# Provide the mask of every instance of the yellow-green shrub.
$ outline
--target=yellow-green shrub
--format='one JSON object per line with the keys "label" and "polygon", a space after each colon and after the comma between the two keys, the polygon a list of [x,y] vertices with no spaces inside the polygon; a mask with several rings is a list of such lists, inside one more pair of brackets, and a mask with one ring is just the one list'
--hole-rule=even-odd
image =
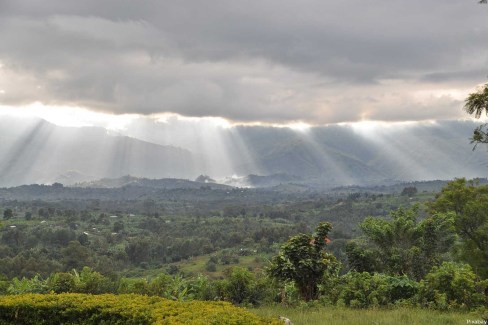
{"label": "yellow-green shrub", "polygon": [[225,302],[205,302],[199,301],[183,302],[173,301],[158,297],[151,297],[133,294],[127,295],[115,295],[109,294],[99,295],[77,294],[27,294],[23,295],[0,296],[0,324],[74,324],[78,323],[89,324],[214,324],[279,324],[278,320],[271,320],[260,317],[244,309],[233,306]]}

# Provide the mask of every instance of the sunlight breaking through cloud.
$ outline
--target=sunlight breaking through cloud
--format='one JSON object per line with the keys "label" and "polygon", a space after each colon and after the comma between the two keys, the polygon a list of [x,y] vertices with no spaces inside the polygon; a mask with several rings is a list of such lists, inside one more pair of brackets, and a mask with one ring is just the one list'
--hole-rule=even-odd
{"label": "sunlight breaking through cloud", "polygon": [[47,105],[40,102],[35,102],[29,105],[19,107],[13,106],[0,105],[0,115],[4,115],[25,118],[30,118],[35,117],[43,119],[56,125],[69,127],[100,126],[112,130],[123,130],[131,121],[140,117],[138,114],[125,114],[117,115],[106,113],[95,112],[88,109],[74,106],[67,106]]}
{"label": "sunlight breaking through cloud", "polygon": [[[376,164],[386,170],[395,168],[398,173],[400,179],[410,180],[421,179],[448,179],[455,175],[459,177],[464,176],[460,171],[465,170],[462,160],[456,160],[444,153],[449,149],[445,147],[446,143],[439,141],[436,143],[426,142],[426,139],[432,139],[432,134],[436,133],[440,139],[448,134],[450,130],[441,128],[435,121],[429,121],[420,123],[416,122],[409,122],[387,123],[368,121],[353,123],[349,124],[355,132],[375,146],[379,154]],[[430,168],[433,164],[437,167],[434,169]],[[422,126],[429,126],[429,128],[419,128]],[[426,133],[428,129],[430,133]]]}
{"label": "sunlight breaking through cloud", "polygon": [[[478,176],[484,174],[472,166],[479,163],[475,155],[452,156],[452,143],[442,139],[461,139],[457,145],[470,151],[469,134],[456,134],[448,127],[440,127],[436,121],[416,122],[397,122],[367,121],[316,126],[298,121],[286,124],[258,123],[237,124],[219,117],[189,118],[174,114],[140,115],[115,115],[104,113],[95,113],[79,107],[57,107],[36,103],[20,108],[0,106],[0,121],[12,128],[14,137],[0,134],[2,142],[0,169],[4,178],[21,179],[44,183],[70,173],[81,180],[100,177],[119,177],[127,174],[149,177],[179,177],[194,179],[203,173],[222,182],[234,175],[245,184],[247,175],[279,175],[297,182],[307,179],[317,182],[326,182],[329,186],[363,184],[368,181],[390,177],[396,180],[431,179],[446,179],[456,176]],[[9,118],[16,120],[10,124]]]}

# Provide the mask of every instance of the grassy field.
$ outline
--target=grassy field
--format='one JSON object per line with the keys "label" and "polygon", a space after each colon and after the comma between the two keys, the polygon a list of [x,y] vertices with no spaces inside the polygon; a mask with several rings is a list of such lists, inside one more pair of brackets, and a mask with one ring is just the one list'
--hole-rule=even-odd
{"label": "grassy field", "polygon": [[404,325],[442,325],[481,324],[481,313],[468,313],[438,312],[429,310],[400,308],[391,310],[374,310],[376,309],[362,310],[330,307],[308,308],[292,308],[280,306],[273,306],[271,307],[264,307],[250,310],[261,316],[275,318],[282,316],[289,318],[296,325],[356,325],[389,325],[393,324]]}

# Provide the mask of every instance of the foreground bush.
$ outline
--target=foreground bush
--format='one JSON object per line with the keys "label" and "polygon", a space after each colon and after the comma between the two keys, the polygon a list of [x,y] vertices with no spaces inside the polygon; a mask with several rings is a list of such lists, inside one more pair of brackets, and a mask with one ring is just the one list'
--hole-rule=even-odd
{"label": "foreground bush", "polygon": [[75,294],[26,294],[24,295],[4,296],[0,297],[0,324],[74,324],[78,323],[87,324],[233,324],[281,324],[276,320],[271,320],[260,317],[241,308],[235,307],[228,303],[222,302],[203,302],[199,301],[185,302],[173,301],[158,297],[152,297],[137,295],[113,295],[109,294],[99,295]]}
{"label": "foreground bush", "polygon": [[421,306],[442,310],[449,309],[472,309],[476,307],[486,306],[488,302],[487,298],[488,286],[488,280],[479,280],[469,265],[450,262],[445,262],[439,267],[434,267],[431,271],[420,283],[420,290],[418,298]]}
{"label": "foreground bush", "polygon": [[410,279],[406,276],[391,276],[383,274],[370,274],[366,272],[359,273],[352,271],[341,277],[335,287],[330,290],[331,299],[333,303],[340,305],[357,308],[364,308],[393,305],[398,302],[407,300],[413,297],[417,291],[418,283]]}

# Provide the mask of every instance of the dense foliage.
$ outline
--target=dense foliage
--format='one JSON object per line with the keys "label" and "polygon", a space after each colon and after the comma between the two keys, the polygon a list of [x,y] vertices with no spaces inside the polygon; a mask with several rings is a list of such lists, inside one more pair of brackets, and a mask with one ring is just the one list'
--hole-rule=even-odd
{"label": "dense foliage", "polygon": [[455,253],[455,257],[460,260],[470,264],[478,274],[484,277],[488,277],[488,186],[478,186],[473,182],[468,182],[464,179],[457,179],[446,186],[438,195],[435,201],[430,205],[431,213],[453,213],[455,230],[459,238]]}
{"label": "dense foliage", "polygon": [[348,260],[352,269],[358,271],[379,272],[391,275],[407,275],[413,279],[420,280],[429,272],[432,267],[440,264],[443,260],[448,259],[448,253],[455,240],[452,214],[435,214],[420,220],[418,206],[411,209],[399,209],[390,213],[390,218],[386,220],[372,217],[366,218],[359,226],[365,236],[349,242],[347,249]]}
{"label": "dense foliage", "polygon": [[[479,88],[477,92],[472,93],[467,97],[465,101],[464,110],[469,114],[473,115],[477,118],[480,118],[483,113],[488,114],[488,84],[486,84]],[[475,146],[479,144],[488,144],[488,124],[482,124],[474,130],[473,135],[471,139]],[[480,3],[488,3],[484,0],[481,0]]]}
{"label": "dense foliage", "polygon": [[278,320],[265,319],[247,311],[223,302],[177,302],[155,297],[150,297],[138,295],[100,295],[96,296],[83,294],[47,294],[43,295],[33,294],[0,297],[0,323],[17,324],[113,324],[248,324],[252,325],[267,324],[281,324]]}
{"label": "dense foliage", "polygon": [[[228,191],[221,190],[195,189],[156,190],[149,196],[139,189],[94,189],[74,189],[57,186],[32,186],[0,190],[0,206],[8,217],[3,219],[0,229],[0,273],[8,277],[32,277],[37,274],[46,277],[55,272],[65,272],[87,266],[112,277],[118,275],[144,276],[152,270],[173,272],[180,262],[199,256],[208,256],[208,269],[197,270],[213,277],[219,277],[223,268],[252,254],[264,261],[254,267],[264,267],[266,258],[277,251],[279,245],[295,234],[310,232],[314,224],[327,220],[335,225],[330,235],[334,239],[328,248],[342,263],[347,264],[345,250],[347,240],[354,236],[356,225],[368,216],[383,216],[402,205],[407,206],[434,196],[430,193],[419,193],[414,198],[378,192],[352,192],[348,191],[324,193],[310,191],[290,194],[286,191],[240,189]],[[143,194],[139,199],[125,199],[124,192]],[[67,199],[71,192],[80,198]]]}
{"label": "dense foliage", "polygon": [[204,189],[208,200],[202,207],[192,200],[168,201],[142,198],[129,208],[123,203],[114,211],[103,200],[97,203],[61,201],[2,201],[4,216],[0,231],[0,294],[10,295],[62,293],[95,294],[138,294],[165,298],[172,301],[217,300],[244,306],[258,306],[274,304],[298,305],[311,300],[321,304],[359,308],[395,306],[421,307],[442,310],[476,310],[487,305],[487,219],[488,186],[460,179],[449,183],[435,196],[416,185],[399,188],[396,194],[375,192],[305,193],[293,196],[280,192],[266,195],[275,196],[273,203],[262,203],[251,190],[233,191],[224,205],[221,201],[222,192]]}
{"label": "dense foliage", "polygon": [[332,228],[331,224],[327,222],[322,222],[317,227],[314,235],[302,234],[296,235],[289,239],[281,248],[279,254],[274,257],[268,271],[271,276],[282,281],[292,281],[297,285],[301,297],[306,300],[316,299],[318,295],[318,285],[326,273],[332,273],[337,266],[337,262],[334,256],[325,252],[326,243],[329,240],[327,236]]}

